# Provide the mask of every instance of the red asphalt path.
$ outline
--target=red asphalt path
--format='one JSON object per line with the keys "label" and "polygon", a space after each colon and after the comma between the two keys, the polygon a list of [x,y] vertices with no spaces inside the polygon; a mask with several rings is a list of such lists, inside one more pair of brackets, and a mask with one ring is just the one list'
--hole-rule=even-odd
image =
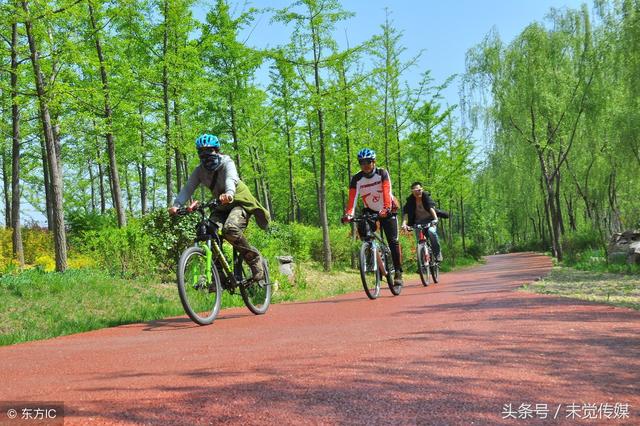
{"label": "red asphalt path", "polygon": [[[393,298],[387,288],[377,301],[368,300],[363,291],[317,302],[274,304],[265,316],[256,317],[244,309],[226,309],[212,326],[197,327],[184,317],[124,326],[0,348],[0,400],[64,401],[66,424],[467,424],[516,425],[549,424],[640,424],[640,311],[516,291],[519,286],[546,274],[552,265],[547,257],[530,253],[489,256],[485,265],[441,275],[441,283],[425,288],[416,282],[407,283],[401,295]],[[595,420],[571,418],[571,411],[581,416],[595,416]],[[527,419],[506,418],[510,403],[514,415]],[[532,404],[528,415],[523,404]],[[589,404],[600,408],[593,414]],[[0,424],[7,419],[0,412]]]}

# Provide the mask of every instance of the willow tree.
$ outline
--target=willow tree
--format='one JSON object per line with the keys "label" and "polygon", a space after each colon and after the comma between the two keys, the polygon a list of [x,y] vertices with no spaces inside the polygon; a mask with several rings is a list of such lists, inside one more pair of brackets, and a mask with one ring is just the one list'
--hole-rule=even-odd
{"label": "willow tree", "polygon": [[568,11],[565,15],[559,14],[552,15],[553,30],[536,23],[530,25],[504,50],[499,40],[489,38],[469,54],[468,60],[470,73],[486,77],[490,84],[490,91],[496,104],[494,117],[505,137],[500,140],[508,143],[525,144],[538,164],[542,179],[541,188],[545,195],[545,205],[550,222],[553,255],[561,260],[563,255],[561,241],[563,222],[561,203],[561,170],[576,140],[577,132],[584,114],[594,73],[590,20],[585,8],[582,12]]}

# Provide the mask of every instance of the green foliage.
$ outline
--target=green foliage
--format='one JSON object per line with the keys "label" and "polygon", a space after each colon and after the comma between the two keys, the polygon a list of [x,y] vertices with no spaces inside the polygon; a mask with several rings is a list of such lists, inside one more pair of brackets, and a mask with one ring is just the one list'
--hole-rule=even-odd
{"label": "green foliage", "polygon": [[183,250],[187,247],[192,244],[195,237],[195,226],[201,218],[196,214],[178,217],[169,215],[165,209],[158,209],[151,212],[145,216],[142,222],[142,229],[145,235],[149,236],[149,249],[154,255],[155,264],[165,269],[174,269]]}
{"label": "green foliage", "polygon": [[109,273],[123,277],[132,277],[147,276],[156,270],[158,263],[153,247],[153,241],[138,221],[131,221],[125,228],[106,228],[99,230],[85,232],[83,238],[85,242],[84,250],[94,258],[98,265],[106,269]]}
{"label": "green foliage", "polygon": [[80,210],[76,210],[70,212],[65,215],[65,220],[69,234],[80,234],[87,231],[91,231],[100,230],[108,227],[112,227],[116,225],[116,218],[113,210],[109,210],[106,214],[101,214],[97,212],[88,212]]}
{"label": "green foliage", "polygon": [[565,251],[565,260],[569,266],[570,265],[580,262],[580,259],[587,253],[591,253],[595,250],[602,251],[602,247],[603,245],[599,235],[591,230],[584,230],[572,234],[563,240],[563,247]]}

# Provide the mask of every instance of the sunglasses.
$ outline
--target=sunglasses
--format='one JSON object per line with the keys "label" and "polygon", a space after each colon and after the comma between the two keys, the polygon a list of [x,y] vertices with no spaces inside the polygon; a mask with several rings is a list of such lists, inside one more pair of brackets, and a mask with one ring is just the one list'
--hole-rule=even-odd
{"label": "sunglasses", "polygon": [[362,165],[368,165],[372,163],[374,161],[370,159],[361,159],[363,160],[359,160],[359,164]]}

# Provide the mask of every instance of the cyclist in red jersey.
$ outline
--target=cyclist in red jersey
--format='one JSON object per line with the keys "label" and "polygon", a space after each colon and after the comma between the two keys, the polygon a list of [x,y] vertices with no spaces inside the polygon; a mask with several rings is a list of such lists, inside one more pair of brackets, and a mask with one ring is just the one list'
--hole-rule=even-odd
{"label": "cyclist in red jersey", "polygon": [[[397,210],[398,206],[391,189],[391,183],[388,172],[384,169],[376,167],[375,161],[376,157],[375,151],[364,147],[358,153],[358,161],[362,170],[351,178],[349,192],[349,201],[342,221],[349,221],[353,218],[357,196],[360,195],[364,206],[363,212],[372,213],[378,213],[381,226],[385,234],[391,252],[395,270],[394,285],[403,285],[401,252],[398,240],[398,225],[396,216],[391,214]],[[361,237],[364,232],[362,222],[358,230]]]}

